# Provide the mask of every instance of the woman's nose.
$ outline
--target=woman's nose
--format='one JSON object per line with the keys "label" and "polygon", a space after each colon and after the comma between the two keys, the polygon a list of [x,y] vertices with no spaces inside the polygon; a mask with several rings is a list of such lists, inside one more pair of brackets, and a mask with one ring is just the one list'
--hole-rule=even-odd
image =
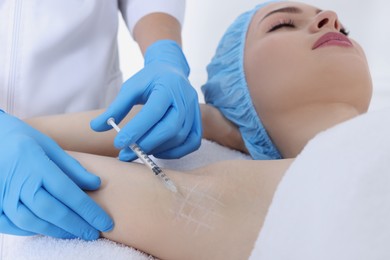
{"label": "woman's nose", "polygon": [[317,32],[325,29],[332,30],[340,31],[341,27],[341,25],[338,19],[338,17],[336,13],[332,11],[322,11],[315,16],[313,21],[311,25],[311,31],[313,32]]}

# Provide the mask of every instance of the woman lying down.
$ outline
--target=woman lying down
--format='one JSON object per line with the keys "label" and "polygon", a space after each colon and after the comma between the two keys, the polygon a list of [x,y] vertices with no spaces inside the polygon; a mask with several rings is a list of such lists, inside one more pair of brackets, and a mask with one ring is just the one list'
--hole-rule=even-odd
{"label": "woman lying down", "polygon": [[[161,259],[248,259],[262,225],[277,186],[290,164],[311,138],[323,130],[366,112],[370,102],[372,87],[370,75],[365,55],[359,44],[350,38],[334,12],[321,10],[305,4],[293,2],[277,2],[260,5],[238,17],[224,35],[208,68],[208,81],[202,88],[207,104],[202,106],[204,137],[231,148],[250,154],[256,160],[246,161],[223,161],[185,172],[164,170],[179,189],[178,193],[171,192],[141,164],[122,162],[115,158],[117,151],[111,146],[116,132],[93,133],[88,124],[99,111],[32,119],[27,122],[53,138],[65,149],[79,152],[70,152],[88,171],[98,175],[102,181],[101,189],[88,194],[111,215],[115,222],[114,230],[100,236],[134,247]],[[120,159],[133,159],[134,154],[126,154]]]}

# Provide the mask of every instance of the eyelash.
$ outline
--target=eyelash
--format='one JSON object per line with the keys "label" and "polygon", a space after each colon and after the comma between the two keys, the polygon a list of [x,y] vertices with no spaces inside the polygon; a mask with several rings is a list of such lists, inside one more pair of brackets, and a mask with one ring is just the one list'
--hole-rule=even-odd
{"label": "eyelash", "polygon": [[349,36],[349,32],[350,33],[346,28],[342,28],[341,27],[340,32],[346,36]]}
{"label": "eyelash", "polygon": [[271,27],[268,31],[268,32],[272,32],[282,28],[284,27],[295,28],[295,25],[292,19],[287,19],[289,20],[283,20],[279,21],[275,24],[271,26]]}
{"label": "eyelash", "polygon": [[[293,28],[295,28],[295,25],[293,20],[291,19],[287,19],[289,20],[284,20],[280,21],[277,23],[271,26],[271,27],[268,31],[268,33],[275,31],[284,27]],[[343,28],[340,29],[340,33],[341,33],[347,36],[349,35],[349,31],[343,27]]]}

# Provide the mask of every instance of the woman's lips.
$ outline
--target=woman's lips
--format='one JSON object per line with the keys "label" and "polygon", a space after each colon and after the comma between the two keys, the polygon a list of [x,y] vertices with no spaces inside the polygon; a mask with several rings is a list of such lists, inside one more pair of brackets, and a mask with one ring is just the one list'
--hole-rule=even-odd
{"label": "woman's lips", "polygon": [[330,46],[335,46],[352,47],[353,45],[352,43],[344,34],[335,32],[330,32],[325,34],[316,41],[312,48],[313,50],[321,47]]}

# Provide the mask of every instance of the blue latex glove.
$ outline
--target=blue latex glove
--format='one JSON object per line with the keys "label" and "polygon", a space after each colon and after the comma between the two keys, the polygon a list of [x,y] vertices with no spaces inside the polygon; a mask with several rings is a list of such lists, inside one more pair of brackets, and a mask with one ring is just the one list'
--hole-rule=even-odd
{"label": "blue latex glove", "polygon": [[176,42],[169,40],[160,40],[151,45],[146,51],[144,68],[124,83],[119,94],[106,111],[91,122],[92,129],[96,131],[105,131],[111,129],[107,122],[110,117],[114,118],[116,123],[120,122],[135,104],[145,104],[140,112],[128,123],[122,129],[115,139],[114,144],[117,148],[122,149],[119,155],[119,159],[125,161],[133,160],[137,157],[127,146],[135,142],[148,154],[152,154],[159,158],[179,158],[199,148],[202,135],[201,117],[197,94],[188,79],[189,68],[183,52]]}
{"label": "blue latex glove", "polygon": [[100,178],[87,172],[81,165],[58,146],[53,140],[14,117],[5,113],[0,110],[0,233],[4,233],[16,235],[28,235],[41,234],[61,238],[72,238],[79,237],[86,240],[98,239],[100,230],[105,231],[112,229],[113,223],[110,217],[86,194],[80,188],[88,190],[96,190],[100,185]]}

